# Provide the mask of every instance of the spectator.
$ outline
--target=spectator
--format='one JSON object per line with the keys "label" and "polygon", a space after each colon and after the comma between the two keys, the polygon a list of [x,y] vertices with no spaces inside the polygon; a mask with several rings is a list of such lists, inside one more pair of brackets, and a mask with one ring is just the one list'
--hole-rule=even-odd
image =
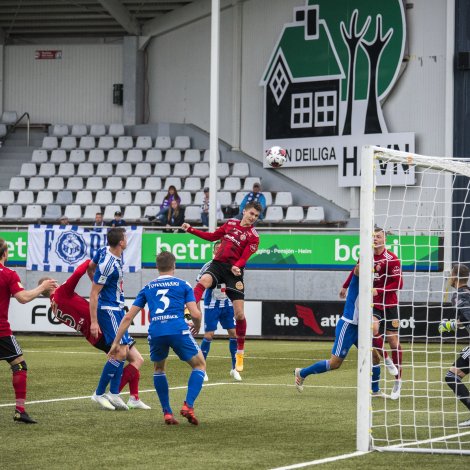
{"label": "spectator", "polygon": [[[209,188],[205,186],[204,190],[204,196],[201,207],[201,221],[203,226],[208,227],[209,223]],[[216,216],[217,220],[221,220],[224,218],[220,203],[217,199],[216,204]]]}
{"label": "spectator", "polygon": [[110,220],[109,226],[114,227],[121,227],[126,226],[126,223],[124,219],[122,219],[122,215],[121,211],[116,211],[114,215],[114,218],[111,222]]}
{"label": "spectator", "polygon": [[101,231],[101,227],[104,227],[103,215],[101,212],[97,212],[95,215],[95,221],[93,226],[95,229],[95,231],[99,232]]}
{"label": "spectator", "polygon": [[176,200],[180,205],[180,198],[174,185],[169,186],[167,195],[164,198],[160,206],[160,209],[156,217],[162,225],[166,225],[168,212],[171,204],[172,200]]}
{"label": "spectator", "polygon": [[67,216],[63,215],[64,216],[60,217],[59,221],[59,225],[63,226],[68,225],[70,224],[69,220]]}
{"label": "spectator", "polygon": [[167,221],[166,225],[165,232],[174,232],[185,233],[180,227],[184,222],[184,207],[181,206],[175,198],[171,202],[170,207],[167,214]]}
{"label": "spectator", "polygon": [[247,203],[252,202],[258,202],[262,207],[262,211],[259,215],[259,220],[263,220],[266,208],[266,200],[265,196],[261,192],[261,187],[260,183],[256,182],[253,185],[252,191],[247,194],[242,201],[239,208],[239,213],[236,218],[241,220],[243,216],[243,211]]}

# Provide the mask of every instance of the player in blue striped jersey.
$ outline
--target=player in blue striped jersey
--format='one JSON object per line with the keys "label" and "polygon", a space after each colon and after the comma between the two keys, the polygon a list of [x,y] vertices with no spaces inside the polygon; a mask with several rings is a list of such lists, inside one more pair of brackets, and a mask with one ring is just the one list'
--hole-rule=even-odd
{"label": "player in blue striped jersey", "polygon": [[[107,344],[112,344],[120,323],[124,315],[123,272],[122,254],[127,245],[126,230],[122,228],[112,228],[107,233],[108,246],[98,250],[89,266],[88,272],[93,276],[92,289],[90,295],[90,315],[91,321],[90,332],[93,337],[97,337],[101,330]],[[98,403],[104,408],[112,410],[119,409],[127,410],[128,408],[119,395],[119,388],[126,356],[127,350],[125,354],[117,354],[115,358],[109,358],[104,367],[97,387],[92,399]],[[121,340],[122,344],[128,344],[131,340],[127,332]],[[105,395],[108,383],[111,391]]]}
{"label": "player in blue striped jersey", "polygon": [[[198,420],[194,413],[194,403],[201,390],[205,373],[205,361],[202,353],[193,336],[200,330],[201,314],[196,304],[193,290],[189,283],[174,276],[175,266],[175,258],[172,253],[164,251],[157,255],[157,268],[159,272],[159,276],[144,287],[139,293],[131,308],[122,321],[108,356],[112,358],[126,350],[128,346],[121,346],[121,341],[136,315],[148,304],[150,319],[148,334],[148,338],[150,349],[150,357],[154,364],[154,385],[162,407],[166,424],[172,425],[179,423],[174,417],[169,398],[169,387],[165,370],[166,362],[170,346],[181,360],[186,362],[191,366],[192,370],[189,378],[186,399],[180,412],[191,424],[198,425]],[[189,327],[186,322],[184,316],[185,304],[194,322]]]}
{"label": "player in blue striped jersey", "polygon": [[[355,268],[348,291],[342,317],[337,324],[335,332],[335,340],[330,359],[319,361],[305,368],[296,368],[294,372],[296,389],[300,392],[303,392],[303,384],[306,377],[313,374],[319,374],[340,368],[352,345],[358,346],[358,306],[359,284],[359,268],[358,264]],[[373,396],[383,396],[379,389],[380,373],[380,358],[377,352],[373,350],[372,384],[371,387]]]}
{"label": "player in blue striped jersey", "polygon": [[[204,337],[200,347],[206,360],[208,355],[217,325],[220,321],[222,328],[226,329],[229,337],[229,350],[231,358],[231,367],[230,374],[235,380],[240,381],[242,380],[240,373],[235,369],[237,346],[237,341],[233,306],[231,300],[227,297],[225,284],[220,284],[212,289],[206,289],[204,296]],[[203,266],[198,275],[197,280],[198,282],[208,267],[211,263],[211,261]],[[213,247],[214,254],[221,242],[217,241]],[[208,381],[207,372],[203,381]]]}

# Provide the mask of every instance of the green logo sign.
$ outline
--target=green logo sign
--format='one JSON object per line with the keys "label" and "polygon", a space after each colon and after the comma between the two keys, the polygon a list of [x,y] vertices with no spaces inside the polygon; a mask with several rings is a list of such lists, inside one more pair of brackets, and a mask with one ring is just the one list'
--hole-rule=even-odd
{"label": "green logo sign", "polygon": [[4,239],[7,243],[8,247],[8,264],[18,266],[26,266],[27,248],[27,243],[28,235],[27,231],[15,232],[6,232],[0,232],[0,238]]}

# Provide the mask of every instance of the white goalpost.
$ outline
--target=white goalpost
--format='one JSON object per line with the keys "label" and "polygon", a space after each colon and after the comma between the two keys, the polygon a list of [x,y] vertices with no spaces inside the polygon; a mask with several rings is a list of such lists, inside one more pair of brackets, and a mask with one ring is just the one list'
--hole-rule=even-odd
{"label": "white goalpost", "polygon": [[[469,332],[465,329],[459,329],[455,332],[440,334],[437,330],[442,319],[456,320],[456,313],[450,302],[452,291],[447,282],[452,263],[465,263],[470,268],[470,233],[463,234],[461,224],[470,209],[470,160],[423,156],[378,147],[368,146],[363,148],[361,164],[359,316],[358,378],[357,393],[357,450],[462,454],[470,454],[470,427],[458,426],[470,418],[470,412],[446,383],[445,376],[459,356],[461,350],[470,345]],[[373,227],[381,227],[387,235],[386,247],[397,255],[402,265],[403,288],[399,292],[399,335],[403,353],[403,369],[401,393],[398,399],[392,400],[389,395],[395,380],[382,366],[380,387],[385,397],[376,397],[371,395],[372,339],[372,293],[374,273],[373,246]],[[470,389],[470,374],[461,380]],[[391,351],[386,341],[384,349]]]}

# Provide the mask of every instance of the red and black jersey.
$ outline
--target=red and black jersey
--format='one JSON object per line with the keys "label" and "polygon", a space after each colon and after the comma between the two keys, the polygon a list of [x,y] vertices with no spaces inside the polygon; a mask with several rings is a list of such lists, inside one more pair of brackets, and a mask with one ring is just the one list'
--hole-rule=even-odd
{"label": "red and black jersey", "polygon": [[226,223],[219,227],[213,232],[206,232],[190,227],[187,232],[209,241],[221,240],[221,244],[214,256],[214,260],[242,268],[245,266],[249,258],[257,251],[259,243],[259,236],[253,226],[241,226],[241,221],[237,219],[229,219]]}
{"label": "red and black jersey", "polygon": [[21,291],[25,289],[21,284],[21,280],[16,272],[6,267],[0,263],[0,337],[13,335],[11,329],[8,319],[8,314],[10,302],[10,297]]}
{"label": "red and black jersey", "polygon": [[90,333],[90,326],[91,322],[90,317],[89,302],[84,298],[78,295],[75,291],[76,286],[82,277],[86,272],[89,264],[91,260],[87,260],[79,265],[72,275],[51,295],[51,300],[57,304],[58,309],[55,315],[58,320],[63,323],[79,332],[94,346],[99,341],[102,335],[100,333],[96,339]]}

